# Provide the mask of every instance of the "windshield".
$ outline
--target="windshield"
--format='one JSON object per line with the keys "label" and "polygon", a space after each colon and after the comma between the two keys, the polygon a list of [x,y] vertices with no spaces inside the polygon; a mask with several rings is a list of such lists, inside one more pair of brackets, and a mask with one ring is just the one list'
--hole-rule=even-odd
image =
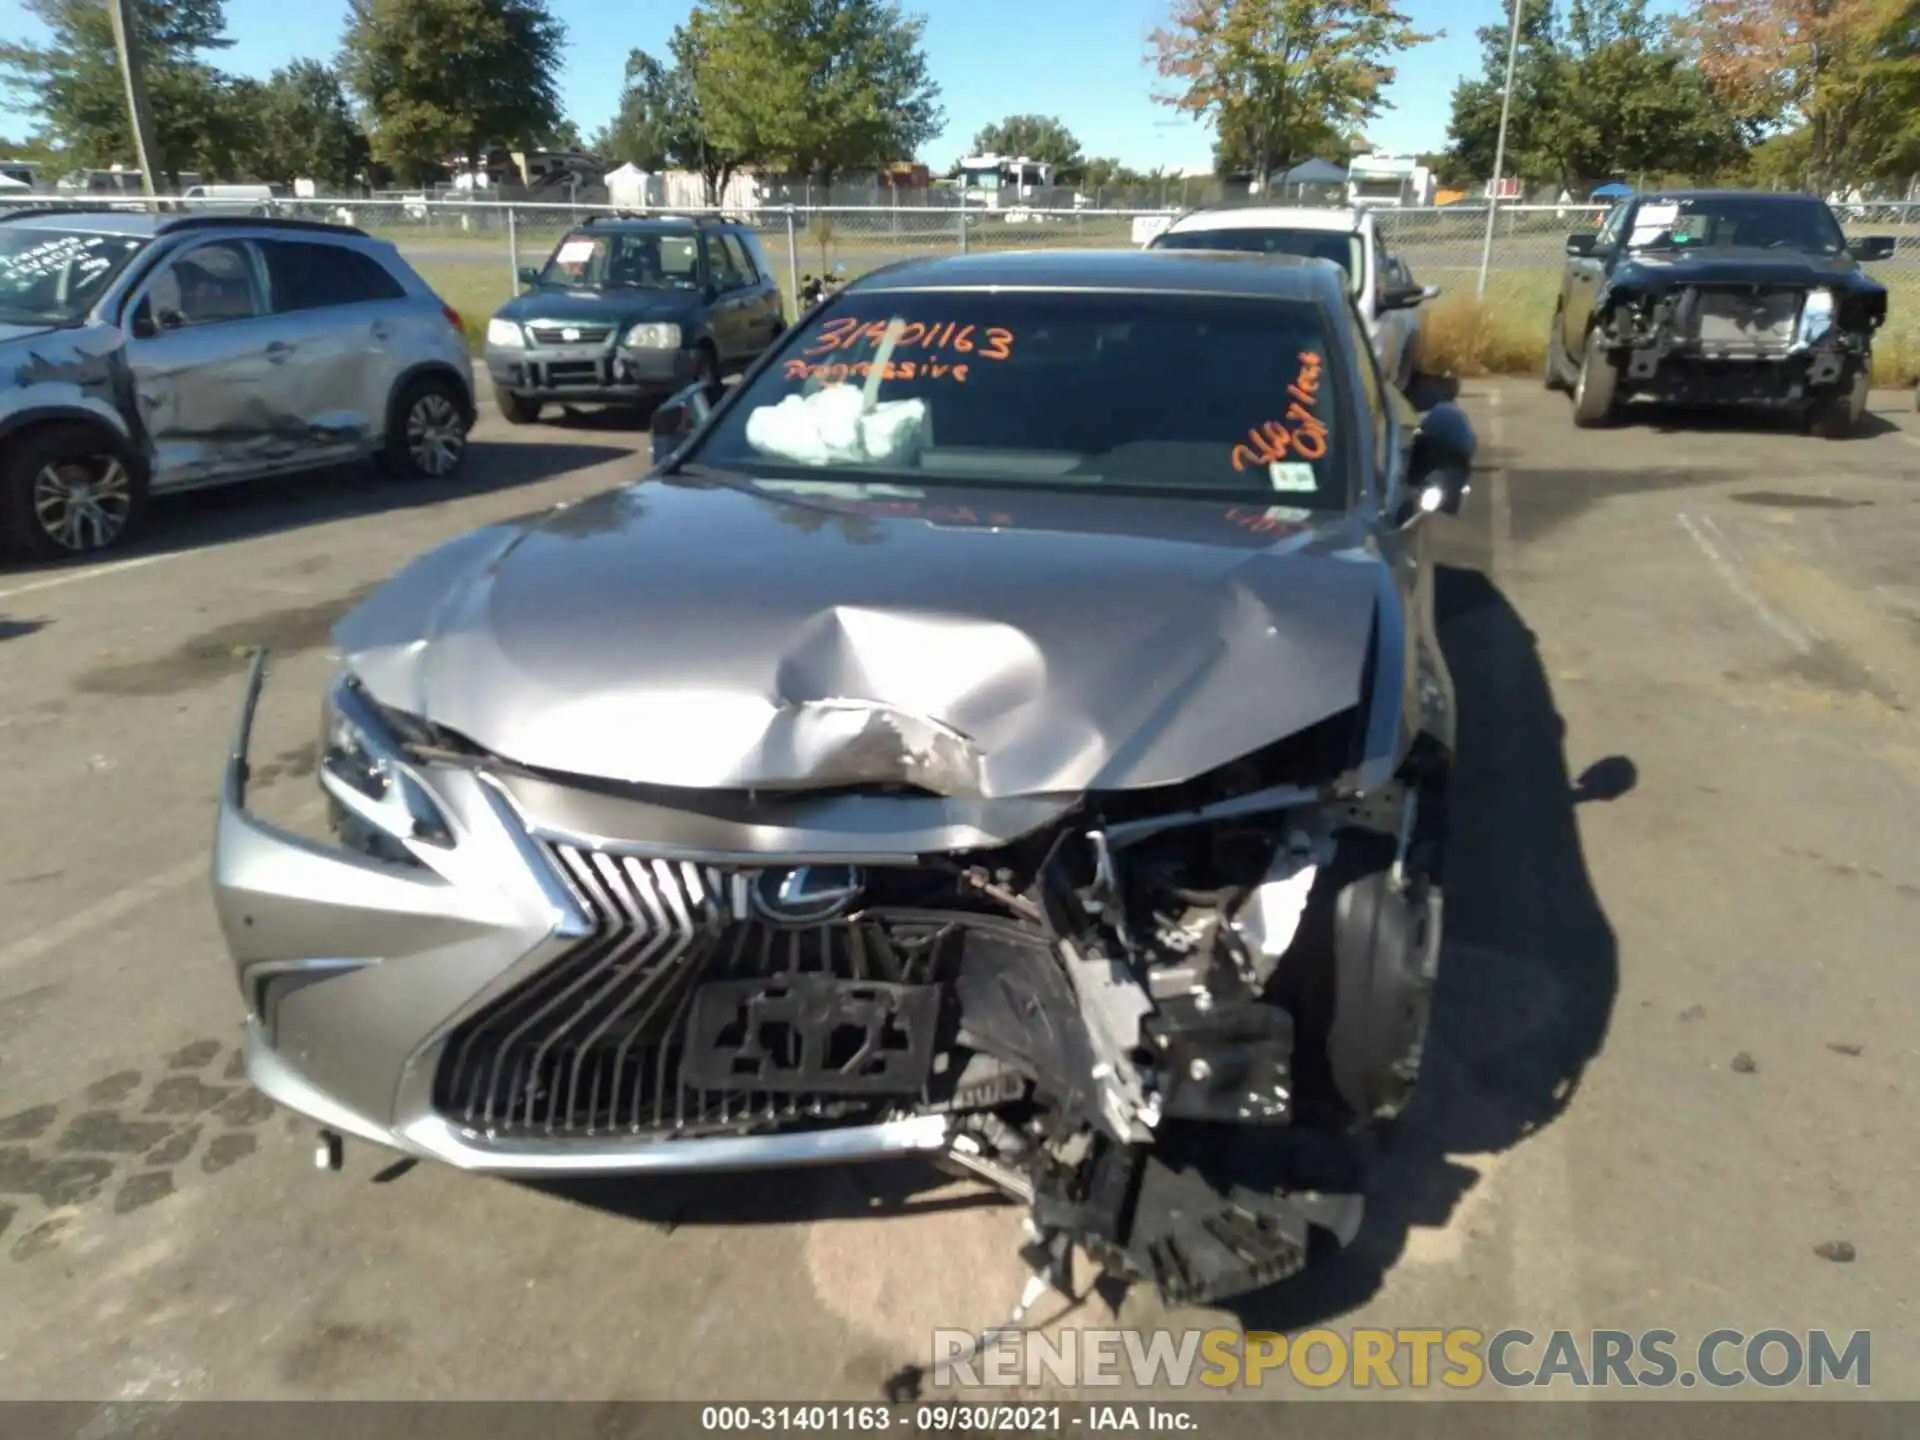
{"label": "windshield", "polygon": [[1733,195],[1643,202],[1634,213],[1627,247],[1638,250],[1722,248],[1752,248],[1775,249],[1834,256],[1845,250],[1845,238],[1827,206],[1816,199],[1784,199]]}
{"label": "windshield", "polygon": [[1349,492],[1338,396],[1346,380],[1329,355],[1320,311],[1311,303],[1242,296],[1114,295],[1078,292],[855,292],[814,316],[746,387],[688,458],[695,466],[750,472],[764,480],[826,478],[1066,489],[1121,487],[1131,491],[1326,509],[1345,509]]}
{"label": "windshield", "polygon": [[146,243],[144,237],[66,232],[34,227],[0,231],[0,324],[73,324],[83,320],[131,256]]}
{"label": "windshield", "polygon": [[1171,232],[1156,238],[1151,249],[1176,249],[1224,250],[1325,260],[1339,266],[1353,284],[1362,267],[1360,238],[1348,232],[1259,228]]}
{"label": "windshield", "polygon": [[698,238],[691,234],[661,233],[575,233],[562,241],[538,279],[541,285],[577,289],[693,289],[699,287]]}

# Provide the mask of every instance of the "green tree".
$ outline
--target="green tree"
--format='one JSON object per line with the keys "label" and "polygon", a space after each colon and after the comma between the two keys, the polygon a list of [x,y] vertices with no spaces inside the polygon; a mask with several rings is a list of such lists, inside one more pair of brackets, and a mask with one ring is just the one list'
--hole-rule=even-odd
{"label": "green tree", "polygon": [[1755,137],[1794,138],[1792,145],[1773,144],[1764,163],[1777,180],[1825,192],[1857,182],[1900,173],[1913,164],[1920,149],[1920,89],[1916,89],[1916,67],[1920,65],[1920,4],[1915,0],[1704,0],[1674,27],[1722,99]]}
{"label": "green tree", "polygon": [[447,156],[460,155],[476,170],[490,145],[531,146],[554,134],[564,119],[559,87],[565,27],[539,0],[351,0],[340,71],[373,123],[373,156],[416,184],[427,178]]}
{"label": "green tree", "polygon": [[701,89],[695,81],[705,54],[705,31],[696,20],[675,29],[669,43],[670,65],[636,48],[629,55],[619,109],[612,122],[595,136],[595,152],[649,171],[675,168],[700,174],[707,204],[718,206],[733,173],[755,156],[717,143],[701,109]]}
{"label": "green tree", "polygon": [[1220,158],[1262,177],[1289,168],[1329,141],[1376,117],[1384,104],[1382,93],[1397,73],[1389,61],[1401,51],[1428,40],[1390,0],[1177,0],[1172,23],[1149,36],[1149,60],[1173,88],[1156,96],[1157,101],[1213,122]]}
{"label": "green tree", "polygon": [[1026,158],[1050,164],[1058,170],[1077,172],[1086,164],[1079,142],[1061,120],[1055,117],[1030,114],[1009,116],[978,131],[972,140],[972,153],[977,155],[996,154]]}
{"label": "green tree", "polygon": [[670,67],[641,49],[629,53],[618,110],[611,122],[594,137],[594,149],[605,157],[652,172],[682,165],[698,144],[698,116],[690,74],[676,66]]}
{"label": "green tree", "polygon": [[248,170],[262,180],[311,179],[328,189],[340,189],[357,181],[366,173],[371,159],[369,145],[354,116],[337,73],[328,65],[314,59],[300,59],[277,71],[263,85],[243,81],[236,89],[234,108],[245,124],[237,146]]}
{"label": "green tree", "polygon": [[[108,10],[99,0],[25,0],[24,6],[50,33],[46,44],[0,43],[0,88],[8,107],[37,116],[44,134],[78,167],[132,163],[135,154]],[[205,60],[205,54],[227,47],[222,0],[135,0],[131,16],[140,33],[156,148],[155,167],[170,184],[189,169],[220,175],[233,168],[233,83]]]}
{"label": "green tree", "polygon": [[[1577,191],[1598,182],[1664,174],[1708,177],[1742,161],[1744,152],[1734,112],[1718,98],[1705,75],[1647,14],[1647,0],[1571,0],[1562,7],[1551,0],[1524,0],[1507,139],[1507,174],[1554,182]],[[1511,20],[1481,29],[1484,73],[1455,87],[1449,134],[1454,173],[1484,179],[1491,175],[1497,143]]]}
{"label": "green tree", "polygon": [[828,183],[836,173],[879,166],[911,157],[941,128],[938,87],[930,78],[922,43],[924,19],[905,16],[893,0],[699,0],[686,25],[695,96],[705,137],[720,153],[784,167],[793,174]]}

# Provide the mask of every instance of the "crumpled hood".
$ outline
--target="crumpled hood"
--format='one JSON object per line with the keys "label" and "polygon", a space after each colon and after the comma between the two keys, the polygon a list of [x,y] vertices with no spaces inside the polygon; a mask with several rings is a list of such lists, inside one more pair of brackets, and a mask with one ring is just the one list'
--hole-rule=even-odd
{"label": "crumpled hood", "polygon": [[658,479],[602,495],[524,523],[480,530],[422,558],[343,618],[334,634],[349,664],[382,703],[424,717],[524,766],[624,782],[719,789],[795,789],[898,782],[948,796],[994,798],[1156,785],[1191,778],[1356,705],[1384,566],[1338,517],[1317,529],[1266,512],[1190,501],[938,492],[938,502],[855,503]]}
{"label": "crumpled hood", "polygon": [[526,323],[534,321],[571,322],[602,325],[683,320],[697,309],[702,297],[693,291],[579,291],[543,289],[527,292],[507,302],[496,313],[498,317]]}

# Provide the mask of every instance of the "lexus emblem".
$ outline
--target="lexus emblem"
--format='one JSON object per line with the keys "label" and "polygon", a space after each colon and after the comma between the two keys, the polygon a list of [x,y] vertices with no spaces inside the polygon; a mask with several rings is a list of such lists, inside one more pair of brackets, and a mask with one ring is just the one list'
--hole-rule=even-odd
{"label": "lexus emblem", "polygon": [[752,911],[775,926],[792,927],[820,924],[844,914],[858,900],[865,886],[861,869],[849,865],[804,866],[786,871],[768,870],[756,877],[749,892]]}
{"label": "lexus emblem", "polygon": [[580,331],[576,328],[568,327],[561,330],[561,337],[563,341],[570,342],[576,342],[581,338]]}

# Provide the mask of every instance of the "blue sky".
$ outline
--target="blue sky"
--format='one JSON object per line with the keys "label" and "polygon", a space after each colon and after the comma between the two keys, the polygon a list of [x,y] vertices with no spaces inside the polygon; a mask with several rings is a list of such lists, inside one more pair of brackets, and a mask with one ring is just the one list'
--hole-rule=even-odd
{"label": "blue sky", "polygon": [[[1208,131],[1151,99],[1157,81],[1144,61],[1145,37],[1170,11],[1170,0],[906,0],[905,9],[928,16],[926,46],[947,114],[946,130],[920,157],[940,168],[962,155],[979,127],[1013,112],[1058,114],[1092,155],[1112,155],[1139,169],[1207,163],[1211,152]],[[1446,34],[1402,56],[1387,108],[1367,133],[1381,149],[1401,154],[1443,147],[1452,89],[1462,74],[1478,69],[1477,27],[1502,18],[1501,0],[1402,0],[1418,29]],[[633,46],[659,53],[686,7],[672,0],[548,0],[570,30],[564,93],[572,116],[586,134],[608,119],[617,102],[625,55]],[[260,76],[296,57],[333,55],[344,24],[345,0],[226,0],[232,47],[216,62],[237,73]],[[16,0],[0,0],[0,35],[37,40],[39,31]],[[0,110],[0,132],[20,133],[26,126]]]}

